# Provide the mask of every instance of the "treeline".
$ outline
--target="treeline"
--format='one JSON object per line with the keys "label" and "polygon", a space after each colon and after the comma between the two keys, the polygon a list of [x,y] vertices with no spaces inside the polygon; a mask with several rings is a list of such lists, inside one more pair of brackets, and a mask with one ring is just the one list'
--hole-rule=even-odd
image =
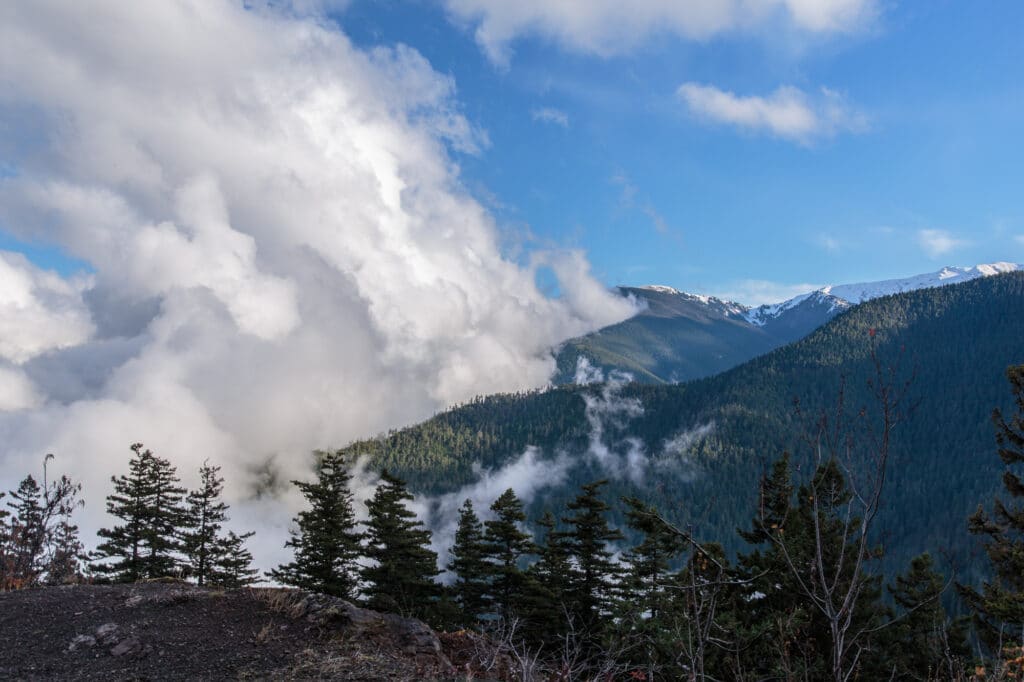
{"label": "treeline", "polygon": [[[802,439],[816,452],[815,467],[801,475],[788,453],[777,459],[756,487],[756,500],[736,534],[744,549],[733,558],[719,542],[702,541],[691,528],[673,525],[661,511],[633,497],[609,505],[606,480],[585,484],[557,515],[549,511],[530,525],[522,501],[509,488],[481,515],[468,499],[459,510],[458,525],[441,580],[430,534],[409,508],[414,498],[401,479],[385,471],[373,497],[366,502],[367,520],[357,524],[349,476],[350,461],[344,452],[320,453],[314,482],[296,482],[309,504],[296,518],[290,545],[296,558],[270,573],[276,581],[357,601],[369,607],[424,619],[436,628],[480,630],[523,679],[940,680],[1017,679],[1024,671],[1024,506],[997,499],[990,513],[980,509],[956,534],[984,535],[994,578],[977,589],[942,574],[931,554],[921,554],[888,579],[882,569],[887,555],[875,532],[891,455],[889,434],[903,418],[908,387],[879,365],[873,387],[878,409],[844,417],[842,409],[810,419]],[[999,455],[1007,465],[1024,463],[1024,364],[1008,371],[1018,412],[1010,419],[995,411]],[[970,606],[971,616],[951,615],[943,605],[956,592]],[[1024,497],[1022,480],[1009,472],[1003,482],[1011,498]],[[617,515],[627,519],[622,529],[609,520]]]}
{"label": "treeline", "polygon": [[176,468],[138,443],[133,445],[128,474],[111,478],[114,490],[107,498],[107,512],[122,523],[97,531],[102,541],[93,553],[87,553],[71,518],[74,510],[82,506],[81,485],[64,476],[51,483],[46,482],[45,469],[53,454],[44,459],[44,482],[41,486],[31,474],[25,477],[16,491],[11,491],[7,510],[0,509],[0,590],[91,581],[135,582],[139,580],[172,577],[192,579],[200,585],[239,587],[256,582],[259,573],[252,567],[253,557],[243,544],[253,533],[237,534],[222,527],[228,519],[228,507],[221,499],[223,479],[219,474],[220,468],[205,463],[200,469],[200,487],[189,492],[180,486]]}
{"label": "treeline", "polygon": [[[608,498],[638,497],[662,510],[673,524],[693,524],[699,536],[719,538],[731,557],[744,548],[734,529],[746,523],[745,510],[755,503],[758,479],[779,452],[792,450],[795,466],[806,472],[812,463],[797,449],[793,402],[798,396],[805,410],[828,409],[841,376],[847,379],[849,405],[868,402],[867,381],[871,372],[869,330],[875,329],[874,345],[884,358],[905,357],[904,366],[916,372],[913,393],[917,414],[893,433],[893,465],[888,481],[887,503],[877,524],[887,546],[885,570],[894,575],[924,550],[950,555],[964,578],[974,582],[984,577],[979,570],[968,576],[977,563],[972,538],[948,532],[972,512],[978,500],[991,498],[999,486],[999,461],[991,456],[990,410],[1006,404],[1003,375],[1007,366],[1024,362],[1024,315],[1009,314],[1024,301],[1024,272],[977,279],[966,283],[876,299],[846,311],[804,339],[713,377],[680,385],[627,385],[619,397],[640,401],[644,414],[603,423],[603,444],[621,455],[636,441],[652,456],[662,455],[667,465],[642,482],[613,475],[607,487]],[[526,397],[495,395],[383,438],[353,443],[345,452],[368,457],[372,467],[398,474],[416,494],[449,494],[476,480],[475,464],[496,472],[520,457],[528,446],[536,446],[539,458],[554,458],[563,451],[573,463],[563,484],[549,486],[542,497],[527,502],[527,512],[538,518],[549,504],[555,510],[570,502],[580,485],[610,474],[588,465],[589,429],[584,400],[600,397],[601,386],[559,388]],[[713,422],[713,432],[684,453],[665,452],[665,445],[682,432]],[[615,522],[625,527],[621,512]]]}

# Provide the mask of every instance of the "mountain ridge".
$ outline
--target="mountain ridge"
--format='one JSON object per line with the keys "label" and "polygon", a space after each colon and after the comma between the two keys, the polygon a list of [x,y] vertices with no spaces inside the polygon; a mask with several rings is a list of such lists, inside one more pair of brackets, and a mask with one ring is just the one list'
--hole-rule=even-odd
{"label": "mountain ridge", "polygon": [[580,357],[606,372],[617,370],[632,374],[635,380],[645,383],[676,383],[710,376],[804,337],[852,306],[888,295],[967,282],[979,278],[1024,270],[1024,265],[1007,262],[996,262],[965,267],[947,266],[937,271],[895,279],[825,286],[780,302],[753,307],[709,295],[689,293],[666,285],[618,286],[618,291],[624,296],[632,296],[646,306],[633,318],[563,343],[556,354],[557,370],[552,382],[556,384],[574,383],[576,365]]}

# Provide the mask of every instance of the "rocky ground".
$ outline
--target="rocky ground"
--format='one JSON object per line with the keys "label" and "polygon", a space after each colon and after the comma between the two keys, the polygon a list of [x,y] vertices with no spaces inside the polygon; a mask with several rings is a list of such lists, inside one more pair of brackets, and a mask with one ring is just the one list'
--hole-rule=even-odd
{"label": "rocky ground", "polygon": [[149,583],[128,585],[87,585],[23,590],[0,594],[0,679],[33,680],[185,680],[222,679],[463,680],[446,653],[446,647],[459,664],[458,636],[446,635],[444,648],[437,635],[420,621],[361,609],[338,599],[291,590],[267,589],[215,590],[178,583]]}

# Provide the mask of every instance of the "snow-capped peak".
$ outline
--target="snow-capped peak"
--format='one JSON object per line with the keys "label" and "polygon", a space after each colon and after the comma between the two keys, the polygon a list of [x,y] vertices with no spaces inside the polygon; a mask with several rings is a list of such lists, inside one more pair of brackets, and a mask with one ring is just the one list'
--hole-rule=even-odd
{"label": "snow-capped peak", "polygon": [[947,266],[936,272],[923,274],[905,278],[871,282],[840,285],[828,285],[810,293],[801,295],[780,303],[764,305],[749,310],[745,316],[752,324],[763,325],[783,312],[797,306],[812,296],[817,295],[830,302],[833,308],[854,305],[879,297],[898,293],[959,283],[982,277],[1020,270],[1024,270],[1024,265],[1007,262],[997,262],[966,267]]}

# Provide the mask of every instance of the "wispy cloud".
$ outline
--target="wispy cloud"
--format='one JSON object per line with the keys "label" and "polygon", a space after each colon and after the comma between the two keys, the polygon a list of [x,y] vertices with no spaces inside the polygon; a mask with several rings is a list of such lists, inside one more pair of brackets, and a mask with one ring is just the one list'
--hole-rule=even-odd
{"label": "wispy cloud", "polygon": [[710,122],[729,125],[751,132],[768,134],[807,145],[818,139],[831,137],[841,132],[861,132],[867,129],[867,117],[848,106],[843,95],[824,87],[815,95],[809,95],[792,86],[781,86],[768,96],[742,96],[710,85],[689,82],[679,86],[677,93],[693,115]]}
{"label": "wispy cloud", "polygon": [[803,33],[821,35],[852,33],[870,25],[878,13],[878,0],[761,0],[756,3],[731,0],[634,0],[627,2],[600,0],[589,2],[553,2],[549,0],[445,0],[445,6],[454,20],[474,30],[477,42],[494,64],[507,65],[511,55],[510,43],[525,36],[539,36],[574,52],[606,56],[625,53],[641,45],[654,34],[667,34],[687,39],[704,40],[723,34],[775,28],[781,25]]}
{"label": "wispy cloud", "polygon": [[828,233],[822,233],[817,236],[815,241],[821,248],[830,253],[838,253],[841,249],[842,245],[839,239]]}
{"label": "wispy cloud", "polygon": [[944,255],[952,251],[957,248],[968,245],[968,241],[956,237],[946,230],[930,229],[922,229],[917,232],[917,240],[919,245],[927,254],[930,258],[936,258]]}
{"label": "wispy cloud", "polygon": [[555,108],[547,107],[533,109],[531,112],[531,117],[534,121],[552,124],[567,128],[569,127],[569,116],[563,111]]}

